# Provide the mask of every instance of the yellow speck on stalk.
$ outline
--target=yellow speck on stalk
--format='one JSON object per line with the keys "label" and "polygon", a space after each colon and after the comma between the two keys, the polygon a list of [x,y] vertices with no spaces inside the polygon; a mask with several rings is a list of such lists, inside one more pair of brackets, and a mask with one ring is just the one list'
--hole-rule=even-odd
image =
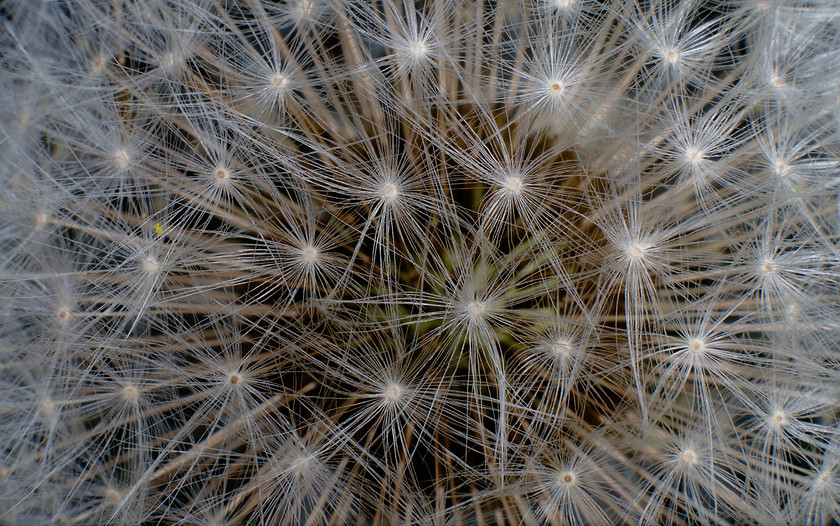
{"label": "yellow speck on stalk", "polygon": [[163,236],[164,232],[164,231],[159,222],[156,222],[153,227],[153,228],[155,232],[158,236]]}

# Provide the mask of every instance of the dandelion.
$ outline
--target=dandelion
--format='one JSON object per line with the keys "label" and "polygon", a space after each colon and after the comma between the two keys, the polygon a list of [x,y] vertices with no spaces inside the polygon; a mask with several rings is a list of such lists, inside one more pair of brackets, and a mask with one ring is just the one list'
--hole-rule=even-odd
{"label": "dandelion", "polygon": [[9,0],[0,12],[0,522],[41,524],[304,525],[335,524],[832,524],[840,520],[838,455],[840,394],[840,194],[840,12],[831,2],[507,0],[497,2],[288,0],[69,0],[61,3]]}

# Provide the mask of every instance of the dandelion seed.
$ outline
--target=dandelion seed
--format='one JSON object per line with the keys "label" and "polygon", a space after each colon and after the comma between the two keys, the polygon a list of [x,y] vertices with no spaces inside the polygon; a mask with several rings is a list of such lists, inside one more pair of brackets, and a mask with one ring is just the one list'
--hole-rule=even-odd
{"label": "dandelion seed", "polygon": [[786,426],[789,422],[789,415],[783,411],[778,411],[772,415],[771,422],[770,422],[773,427],[780,430]]}
{"label": "dandelion seed", "polygon": [[644,259],[646,251],[646,247],[642,245],[638,244],[631,244],[627,249],[627,255],[630,259],[635,260],[640,260]]}
{"label": "dandelion seed", "polygon": [[300,0],[295,3],[295,7],[302,18],[308,18],[312,16],[314,12],[316,7],[316,3],[312,0]]}
{"label": "dandelion seed", "polygon": [[680,461],[685,464],[689,466],[695,466],[698,464],[699,460],[697,453],[691,448],[685,448],[680,454]]}
{"label": "dandelion seed", "polygon": [[313,460],[311,456],[305,454],[291,460],[290,464],[292,471],[296,473],[298,476],[302,476],[306,474],[310,469],[312,465]]}
{"label": "dandelion seed", "polygon": [[503,189],[511,196],[520,194],[524,187],[524,183],[521,176],[512,174],[505,178]]}
{"label": "dandelion seed", "polygon": [[706,350],[706,345],[704,341],[700,339],[692,339],[688,344],[688,349],[691,353],[696,354],[703,354]]}
{"label": "dandelion seed", "polygon": [[548,87],[551,93],[552,93],[558,97],[562,95],[565,88],[564,82],[560,80],[549,81]]}
{"label": "dandelion seed", "polygon": [[55,403],[50,399],[48,398],[41,402],[40,409],[42,414],[47,417],[53,417],[55,414]]}
{"label": "dandelion seed", "polygon": [[114,152],[114,159],[116,166],[119,170],[126,170],[129,166],[131,159],[129,154],[126,150],[121,148]]}
{"label": "dandelion seed", "polygon": [[570,487],[574,486],[576,482],[576,478],[575,474],[569,471],[568,471],[558,474],[558,481],[562,487]]}
{"label": "dandelion seed", "polygon": [[214,171],[214,175],[219,184],[225,184],[229,182],[231,177],[230,173],[225,167],[219,167]]}
{"label": "dandelion seed", "polygon": [[128,385],[123,388],[122,395],[126,402],[133,403],[137,402],[139,398],[139,393],[138,389],[134,386]]}
{"label": "dandelion seed", "polygon": [[467,313],[472,320],[479,320],[483,318],[487,312],[487,308],[484,302],[474,301],[469,303],[466,307]]}
{"label": "dandelion seed", "polygon": [[56,316],[60,324],[63,325],[67,324],[70,320],[72,316],[71,310],[65,307],[62,307],[57,310]]}
{"label": "dandelion seed", "polygon": [[400,196],[400,191],[398,186],[395,182],[389,181],[383,184],[380,189],[379,193],[383,200],[390,203],[394,202]]}
{"label": "dandelion seed", "polygon": [[696,166],[705,158],[705,154],[700,150],[696,148],[691,147],[686,150],[685,156],[688,163]]}
{"label": "dandelion seed", "polygon": [[573,355],[574,349],[573,345],[568,340],[562,339],[561,340],[555,341],[552,346],[552,350],[557,358],[564,358],[569,357]]}
{"label": "dandelion seed", "polygon": [[575,0],[552,0],[552,5],[558,9],[563,10],[569,9],[571,7],[575,4]]}
{"label": "dandelion seed", "polygon": [[284,94],[289,81],[287,76],[283,74],[278,72],[273,74],[270,78],[269,83],[271,87],[274,91],[277,96],[280,96]]}
{"label": "dandelion seed", "polygon": [[144,271],[151,275],[155,275],[159,273],[161,268],[161,264],[155,257],[151,256],[147,256],[143,261],[142,266]]}
{"label": "dandelion seed", "polygon": [[401,399],[403,394],[403,390],[400,385],[395,383],[391,383],[386,387],[384,394],[385,399],[390,403],[398,403]]}
{"label": "dandelion seed", "polygon": [[680,53],[678,49],[671,48],[664,51],[664,56],[667,61],[671,64],[675,66],[679,64],[680,58]]}
{"label": "dandelion seed", "polygon": [[772,259],[766,258],[761,262],[760,269],[761,273],[768,277],[771,277],[776,275],[778,271],[778,268],[775,262]]}
{"label": "dandelion seed", "polygon": [[123,498],[121,494],[117,491],[113,489],[108,489],[105,494],[105,498],[106,502],[113,506],[119,505]]}
{"label": "dandelion seed", "polygon": [[425,42],[421,41],[417,41],[409,45],[409,52],[415,60],[420,60],[424,58],[427,54],[429,50]]}
{"label": "dandelion seed", "polygon": [[317,264],[320,259],[321,254],[317,247],[310,245],[305,245],[301,251],[300,257],[304,264],[309,266],[313,266]]}

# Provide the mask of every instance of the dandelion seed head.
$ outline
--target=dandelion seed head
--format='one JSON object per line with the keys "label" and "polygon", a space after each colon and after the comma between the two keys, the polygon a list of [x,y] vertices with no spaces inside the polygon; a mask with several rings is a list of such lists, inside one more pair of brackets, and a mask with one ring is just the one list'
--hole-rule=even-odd
{"label": "dandelion seed head", "polygon": [[0,335],[3,507],[13,522],[210,524],[491,523],[622,524],[761,523],[766,507],[792,524],[822,524],[836,519],[836,389],[838,285],[838,53],[836,18],[825,2],[787,2],[780,10],[761,0],[695,6],[675,1],[610,3],[570,0],[506,2],[148,1],[127,10],[90,1],[29,3],[13,0],[0,37],[0,149],[7,182],[0,193]]}

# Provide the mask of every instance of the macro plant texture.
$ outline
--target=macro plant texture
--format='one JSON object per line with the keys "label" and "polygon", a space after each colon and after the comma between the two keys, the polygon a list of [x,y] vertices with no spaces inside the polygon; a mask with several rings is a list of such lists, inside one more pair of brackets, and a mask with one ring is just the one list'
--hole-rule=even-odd
{"label": "macro plant texture", "polygon": [[838,524],[840,512],[840,6],[836,1],[504,0],[491,1],[5,0],[0,12],[0,525],[36,525],[651,524]]}

